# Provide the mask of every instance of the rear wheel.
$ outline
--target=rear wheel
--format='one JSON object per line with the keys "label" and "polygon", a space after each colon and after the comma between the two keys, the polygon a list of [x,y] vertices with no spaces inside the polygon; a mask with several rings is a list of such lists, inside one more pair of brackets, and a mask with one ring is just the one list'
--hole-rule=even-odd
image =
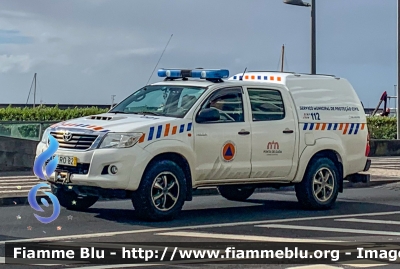
{"label": "rear wheel", "polygon": [[76,194],[74,191],[68,191],[52,186],[52,192],[57,198],[61,206],[70,210],[75,210],[79,211],[88,209],[92,206],[98,201],[99,197],[95,196],[84,196]]}
{"label": "rear wheel", "polygon": [[219,193],[225,198],[229,200],[236,201],[244,201],[246,200],[254,193],[255,189],[254,187],[248,187],[230,186],[219,186],[218,189]]}
{"label": "rear wheel", "polygon": [[312,161],[305,174],[302,181],[295,186],[296,194],[298,201],[304,206],[309,209],[328,209],[332,207],[336,201],[338,195],[339,179],[339,172],[335,164],[331,159],[323,157]]}
{"label": "rear wheel", "polygon": [[182,169],[174,162],[168,160],[164,160],[151,164],[149,169],[145,172],[139,187],[137,191],[135,191],[132,197],[132,202],[136,212],[141,219],[152,221],[159,221],[170,220],[176,217],[182,209],[185,200],[186,192],[186,178]]}

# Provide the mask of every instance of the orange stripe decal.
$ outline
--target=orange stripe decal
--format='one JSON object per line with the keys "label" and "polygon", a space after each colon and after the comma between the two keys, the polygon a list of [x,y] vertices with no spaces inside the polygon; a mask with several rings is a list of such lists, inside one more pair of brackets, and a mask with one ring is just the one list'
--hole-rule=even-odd
{"label": "orange stripe decal", "polygon": [[361,126],[361,130],[364,130],[365,127],[365,123],[362,123]]}
{"label": "orange stripe decal", "polygon": [[316,130],[319,130],[320,124],[321,123],[317,123],[316,126]]}
{"label": "orange stripe decal", "polygon": [[172,135],[175,135],[177,130],[177,126],[174,126],[172,130]]}
{"label": "orange stripe decal", "polygon": [[342,130],[343,128],[343,124],[341,123],[340,122],[339,130]]}
{"label": "orange stripe decal", "polygon": [[280,81],[281,81],[281,77],[277,77],[277,80]]}
{"label": "orange stripe decal", "polygon": [[346,134],[348,129],[349,125],[347,122],[345,125],[345,130],[344,128],[343,134]]}
{"label": "orange stripe decal", "polygon": [[92,129],[96,130],[100,130],[104,128],[101,127],[96,127]]}
{"label": "orange stripe decal", "polygon": [[325,130],[326,128],[326,123],[323,123],[322,126],[322,128],[320,129]]}
{"label": "orange stripe decal", "polygon": [[164,131],[164,136],[168,136],[170,127],[170,126],[169,122],[167,125],[166,123],[165,133]]}

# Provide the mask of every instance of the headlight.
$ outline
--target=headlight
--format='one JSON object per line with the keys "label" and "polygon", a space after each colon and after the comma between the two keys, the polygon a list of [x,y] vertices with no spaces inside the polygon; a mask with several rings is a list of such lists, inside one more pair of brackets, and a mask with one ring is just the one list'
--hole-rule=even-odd
{"label": "headlight", "polygon": [[99,148],[126,148],[134,146],[139,140],[142,135],[142,133],[108,133],[104,138],[103,140],[99,146]]}
{"label": "headlight", "polygon": [[47,128],[44,132],[42,136],[41,142],[48,144],[47,143],[50,132],[50,128]]}

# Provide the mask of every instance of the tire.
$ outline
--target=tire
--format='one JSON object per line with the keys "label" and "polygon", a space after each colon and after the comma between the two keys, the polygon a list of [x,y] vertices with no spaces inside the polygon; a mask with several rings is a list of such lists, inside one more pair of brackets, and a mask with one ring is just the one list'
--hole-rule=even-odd
{"label": "tire", "polygon": [[[296,184],[295,189],[297,198],[301,205],[308,209],[319,210],[329,209],[333,206],[337,199],[339,187],[339,172],[336,166],[332,160],[323,156],[322,158],[312,160],[303,178],[302,182]],[[314,178],[318,181],[323,179],[320,172],[325,176],[328,176],[325,184],[318,183],[314,183]]]}
{"label": "tire", "polygon": [[[140,184],[138,190],[133,193],[132,202],[134,208],[139,218],[148,221],[164,221],[174,219],[180,212],[185,201],[187,184],[186,183],[186,177],[183,171],[175,162],[167,160],[162,160],[150,165],[148,170],[144,174]],[[174,197],[175,201],[171,198]]]}
{"label": "tire", "polygon": [[249,187],[229,186],[218,186],[218,191],[221,195],[222,196],[228,200],[235,201],[244,201],[246,200],[254,193],[255,189],[254,187]]}
{"label": "tire", "polygon": [[98,200],[100,198],[96,196],[82,196],[77,194],[73,191],[66,191],[56,187],[52,186],[52,192],[57,198],[61,206],[70,210],[82,211],[87,209],[94,205]]}

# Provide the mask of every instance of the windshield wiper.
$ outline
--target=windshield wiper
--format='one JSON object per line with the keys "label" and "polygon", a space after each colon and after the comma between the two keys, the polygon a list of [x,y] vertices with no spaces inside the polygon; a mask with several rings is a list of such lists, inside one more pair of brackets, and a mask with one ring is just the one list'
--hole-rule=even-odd
{"label": "windshield wiper", "polygon": [[137,114],[150,115],[158,116],[162,116],[163,115],[155,112],[146,111],[146,112],[137,113]]}

